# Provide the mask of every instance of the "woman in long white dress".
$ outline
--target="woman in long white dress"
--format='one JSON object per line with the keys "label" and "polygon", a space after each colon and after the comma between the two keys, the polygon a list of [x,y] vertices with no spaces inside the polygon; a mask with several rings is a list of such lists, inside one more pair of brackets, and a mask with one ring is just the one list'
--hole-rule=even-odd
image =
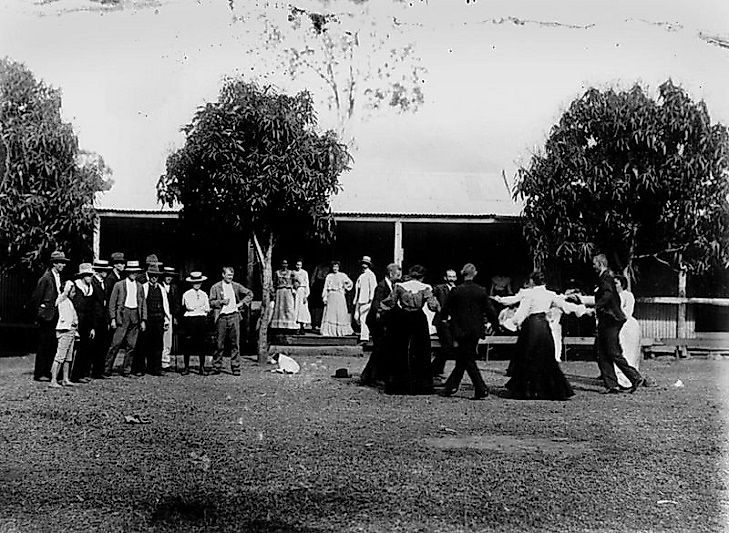
{"label": "woman in long white dress", "polygon": [[296,321],[302,333],[305,329],[309,329],[311,325],[311,315],[308,306],[308,299],[310,292],[309,277],[307,271],[303,269],[303,264],[302,260],[296,260],[295,267],[293,274],[298,283],[295,295],[295,311]]}
{"label": "woman in long white dress", "polygon": [[351,319],[348,310],[345,297],[345,292],[353,289],[353,281],[345,274],[339,271],[340,265],[339,261],[334,261],[331,265],[332,272],[326,276],[322,296],[325,307],[320,331],[322,336],[344,336],[353,334],[353,330],[351,326]]}
{"label": "woman in long white dress", "polygon": [[[628,363],[634,368],[639,371],[641,359],[641,349],[640,345],[641,337],[640,325],[633,315],[635,303],[635,297],[628,289],[627,279],[623,276],[615,276],[615,283],[621,302],[621,308],[626,317],[626,321],[621,328],[619,335],[619,341],[624,356]],[[626,388],[632,387],[628,379],[616,366],[615,371],[619,386]]]}

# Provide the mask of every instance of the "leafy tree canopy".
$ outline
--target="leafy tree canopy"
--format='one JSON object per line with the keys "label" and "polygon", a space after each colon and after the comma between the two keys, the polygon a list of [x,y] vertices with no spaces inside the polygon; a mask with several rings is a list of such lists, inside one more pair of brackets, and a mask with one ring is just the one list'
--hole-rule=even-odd
{"label": "leafy tree canopy", "polygon": [[650,257],[691,272],[703,273],[713,265],[726,266],[729,261],[729,136],[724,125],[711,122],[704,102],[694,102],[684,91],[669,80],[660,86],[657,99],[651,98],[638,84],[627,91],[589,89],[581,98],[574,101],[551,131],[543,150],[532,157],[530,163],[518,171],[515,197],[524,200],[525,234],[534,252],[537,265],[552,261],[581,262],[599,251],[605,252],[617,268],[630,271],[634,260]]}
{"label": "leafy tree canopy", "polygon": [[90,240],[96,215],[93,205],[96,193],[110,188],[109,170],[99,156],[81,150],[71,125],[61,119],[61,92],[36,79],[30,70],[21,64],[6,58],[0,60],[0,264],[7,266],[23,265],[32,269],[40,268],[53,250],[59,248],[79,260],[90,253]]}
{"label": "leafy tree canopy", "polygon": [[207,104],[198,110],[191,123],[183,128],[187,137],[185,146],[168,157],[166,173],[158,181],[158,196],[161,202],[182,204],[182,217],[212,229],[221,227],[232,228],[246,235],[252,233],[260,247],[260,257],[263,268],[263,315],[259,332],[259,360],[264,361],[267,354],[267,329],[272,282],[271,260],[276,237],[284,232],[299,231],[302,235],[307,231],[323,239],[331,237],[333,220],[329,204],[330,196],[339,190],[339,175],[349,167],[350,155],[331,130],[319,135],[311,96],[307,91],[291,96],[277,93],[270,88],[239,80],[226,80],[217,102]]}

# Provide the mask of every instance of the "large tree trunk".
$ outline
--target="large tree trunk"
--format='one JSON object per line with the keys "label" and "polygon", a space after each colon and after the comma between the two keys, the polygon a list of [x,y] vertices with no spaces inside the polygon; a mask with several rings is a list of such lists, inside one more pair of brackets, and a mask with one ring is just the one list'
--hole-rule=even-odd
{"label": "large tree trunk", "polygon": [[262,264],[263,282],[262,295],[260,324],[258,336],[258,360],[259,364],[267,364],[269,345],[268,340],[268,329],[271,316],[271,305],[272,271],[272,255],[274,244],[274,239],[273,235],[269,235],[262,251]]}

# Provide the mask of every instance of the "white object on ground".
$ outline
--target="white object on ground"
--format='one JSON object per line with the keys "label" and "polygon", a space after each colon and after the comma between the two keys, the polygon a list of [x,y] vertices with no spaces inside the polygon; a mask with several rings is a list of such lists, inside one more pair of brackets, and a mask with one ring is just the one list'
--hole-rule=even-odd
{"label": "white object on ground", "polygon": [[288,374],[297,374],[300,370],[300,365],[292,358],[283,354],[278,354],[278,368],[271,371],[274,372]]}
{"label": "white object on ground", "polygon": [[673,385],[673,387],[679,388],[684,387],[684,382],[683,384],[682,380],[678,379]]}

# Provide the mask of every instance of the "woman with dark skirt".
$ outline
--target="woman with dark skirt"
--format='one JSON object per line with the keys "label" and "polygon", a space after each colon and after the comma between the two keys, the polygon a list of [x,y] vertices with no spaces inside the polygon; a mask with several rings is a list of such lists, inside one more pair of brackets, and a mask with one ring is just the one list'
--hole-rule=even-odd
{"label": "woman with dark skirt", "polygon": [[210,311],[209,299],[207,293],[201,289],[202,284],[208,278],[198,271],[193,271],[185,280],[193,286],[184,293],[182,299],[182,305],[184,309],[183,323],[187,334],[188,345],[184,351],[184,362],[183,375],[189,375],[190,354],[198,355],[199,360],[199,375],[207,375],[205,367],[205,360],[209,351],[207,339],[210,329],[208,322],[208,315]]}
{"label": "woman with dark skirt", "polygon": [[520,327],[519,337],[517,343],[519,353],[515,354],[511,371],[511,379],[505,384],[514,399],[522,399],[567,400],[574,395],[574,391],[562,372],[555,358],[554,342],[546,313],[553,305],[568,313],[575,313],[579,316],[588,312],[584,306],[566,302],[562,296],[546,289],[544,275],[536,270],[531,276],[533,287],[524,296],[515,315],[511,320]]}
{"label": "woman with dark skirt", "polygon": [[438,301],[433,295],[431,286],[422,282],[425,272],[424,266],[416,265],[409,270],[408,280],[394,284],[392,294],[381,303],[381,309],[390,311],[388,321],[388,338],[386,344],[386,351],[383,360],[386,367],[385,392],[389,394],[404,394],[408,395],[429,394],[433,393],[433,385],[431,367],[431,348],[428,322],[423,309],[426,304],[431,311],[438,310]]}

